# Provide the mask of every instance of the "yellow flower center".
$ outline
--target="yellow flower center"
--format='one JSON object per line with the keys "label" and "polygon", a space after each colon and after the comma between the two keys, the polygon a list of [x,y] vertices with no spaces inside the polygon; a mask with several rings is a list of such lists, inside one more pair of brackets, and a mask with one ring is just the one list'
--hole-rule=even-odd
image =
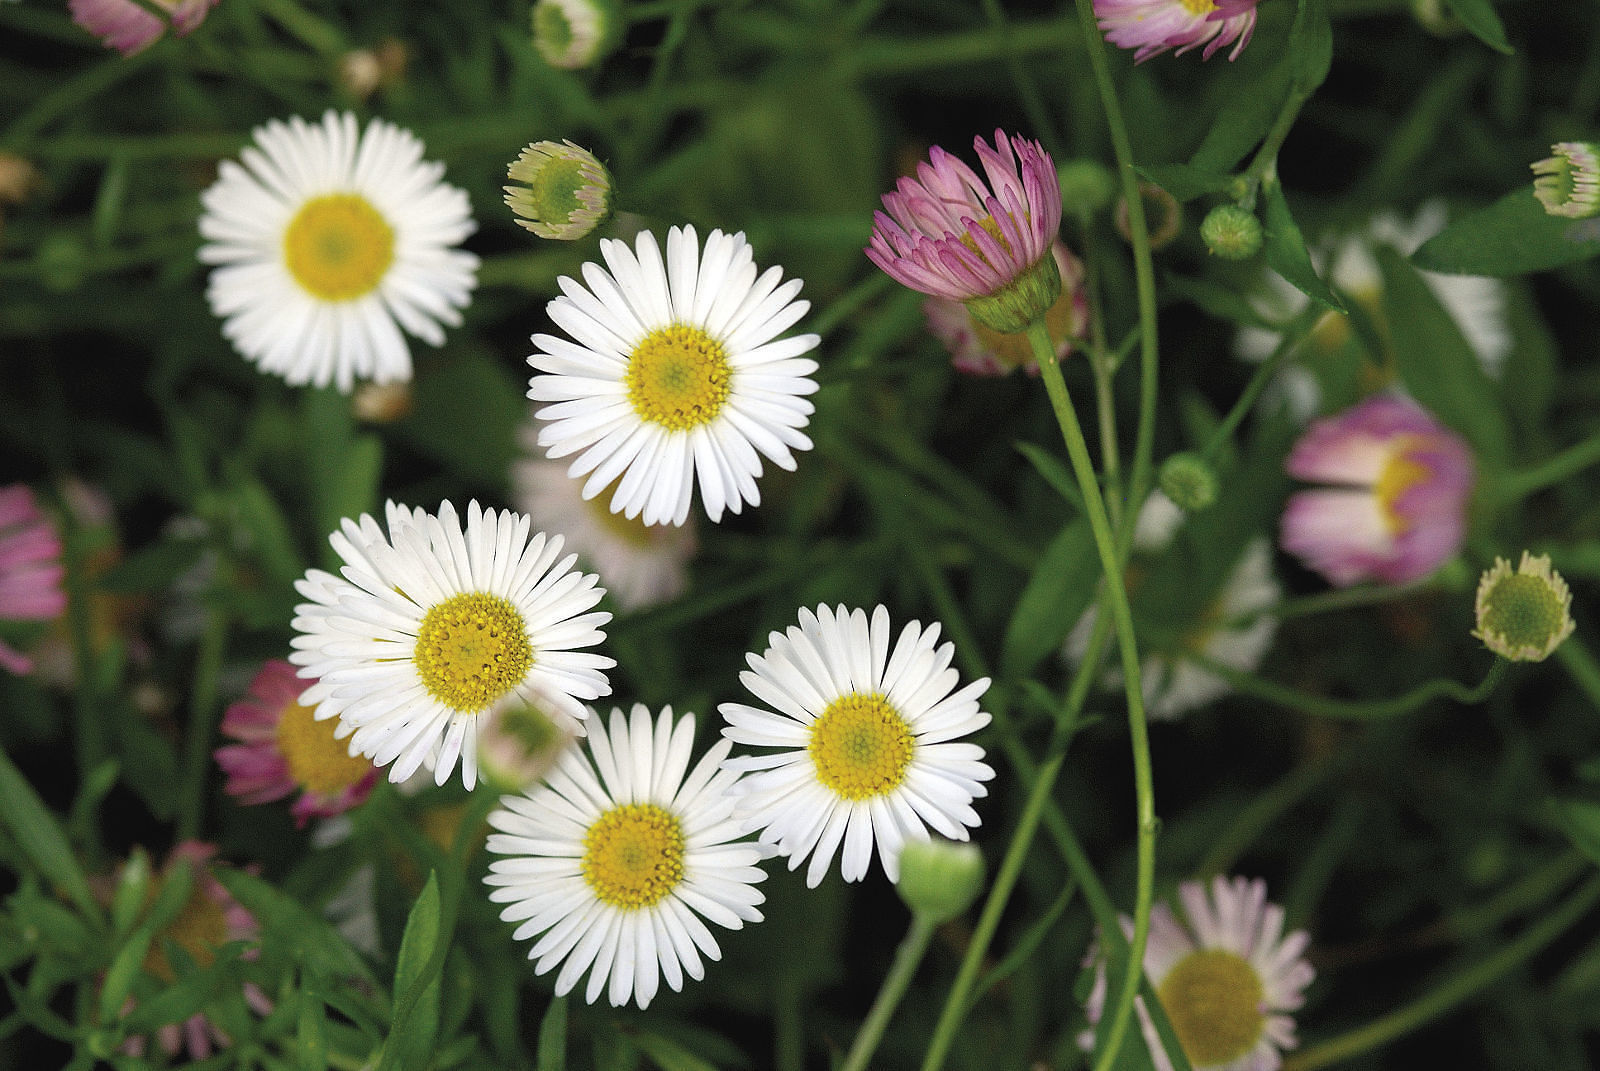
{"label": "yellow flower center", "polygon": [[285,263],[292,277],[311,295],[327,302],[342,302],[365,296],[378,286],[393,261],[394,233],[387,221],[367,199],[357,194],[332,194],[308,200],[290,221],[283,238]]}
{"label": "yellow flower center", "polygon": [[585,833],[581,872],[599,900],[616,907],[632,909],[652,907],[672,892],[683,880],[686,842],[680,821],[663,807],[649,803],[620,804],[603,813]]}
{"label": "yellow flower center", "polygon": [[[202,883],[202,867],[197,864],[193,871],[193,887],[188,899],[176,917],[153,939],[142,965],[146,972],[169,983],[175,979],[176,973],[165,950],[164,943],[169,940],[180,948],[201,968],[208,967],[214,962],[217,949],[228,941],[226,918],[222,906],[205,893]],[[160,889],[153,882],[150,896],[153,901]]]}
{"label": "yellow flower center", "polygon": [[1568,611],[1566,603],[1548,579],[1537,574],[1515,573],[1499,579],[1484,597],[1480,628],[1501,638],[1509,647],[1542,649],[1563,630]]}
{"label": "yellow flower center", "polygon": [[1248,1054],[1260,1039],[1266,1020],[1261,1008],[1264,992],[1259,975],[1251,965],[1235,953],[1219,949],[1199,949],[1175,963],[1156,992],[1190,1063],[1197,1067],[1227,1064]]}
{"label": "yellow flower center", "polygon": [[1397,441],[1373,488],[1381,511],[1392,536],[1401,534],[1410,528],[1410,521],[1398,511],[1398,501],[1410,488],[1430,477],[1433,473],[1427,466],[1410,458],[1410,450],[1421,442],[1417,436],[1401,436]]}
{"label": "yellow flower center", "polygon": [[1180,0],[1183,7],[1192,16],[1204,16],[1215,10],[1217,6],[1214,0]]}
{"label": "yellow flower center", "polygon": [[630,404],[640,418],[673,431],[685,431],[716,419],[729,396],[732,372],[723,345],[698,328],[677,323],[651,332],[639,343],[630,356],[625,380]]}
{"label": "yellow flower center", "polygon": [[812,724],[808,748],[820,782],[842,798],[855,801],[889,793],[903,782],[915,748],[915,741],[906,722],[881,693],[853,693],[834,700]]}
{"label": "yellow flower center", "polygon": [[432,607],[425,616],[418,631],[414,659],[419,676],[430,695],[454,711],[477,714],[521,683],[535,660],[522,614],[506,599],[485,592],[459,593]]}
{"label": "yellow flower center", "polygon": [[291,778],[305,790],[317,796],[334,796],[353,786],[373,768],[367,757],[349,754],[348,742],[335,738],[337,719],[315,720],[313,709],[291,700],[281,710],[275,734],[275,742],[288,767]]}

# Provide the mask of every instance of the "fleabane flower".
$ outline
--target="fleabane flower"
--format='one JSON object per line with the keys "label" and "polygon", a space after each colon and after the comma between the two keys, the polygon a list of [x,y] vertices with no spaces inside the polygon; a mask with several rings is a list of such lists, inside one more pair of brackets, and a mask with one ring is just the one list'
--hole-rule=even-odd
{"label": "fleabane flower", "polygon": [[[1199,882],[1182,882],[1178,889],[1179,911],[1160,903],[1152,908],[1143,969],[1194,1071],[1273,1071],[1280,1066],[1282,1052],[1295,1048],[1294,1018],[1287,1014],[1299,1008],[1314,971],[1303,955],[1310,938],[1303,930],[1284,935],[1285,911],[1266,900],[1265,882],[1237,877],[1230,880],[1217,876],[1208,887]],[[1135,1004],[1144,1037],[1157,1071],[1173,1071],[1142,997]],[[1085,1012],[1092,1027],[1103,1015],[1107,987],[1104,962],[1100,960]],[[1132,920],[1119,918],[1125,934],[1132,935]],[[1082,1039],[1088,1048],[1092,1034]]]}
{"label": "fleabane flower", "polygon": [[582,494],[591,499],[613,484],[610,510],[649,524],[685,524],[696,489],[711,521],[761,501],[756,482],[766,458],[787,471],[796,468],[794,451],[811,449],[811,440],[801,432],[813,410],[815,361],[801,356],[819,345],[816,333],[781,337],[810,307],[797,297],[800,280],[780,284],[782,269],[773,266],[759,276],[745,235],[711,231],[702,253],[694,227],[674,227],[669,231],[664,258],[653,234],[640,233],[634,248],[616,239],[601,240],[600,249],[609,271],[592,262],[582,266],[584,286],[565,276],[558,281],[563,293],[548,304],[549,317],[572,338],[536,334],[528,398],[549,403],[534,414],[544,423],[537,440],[552,460],[578,454],[568,470],[571,477],[585,477]]}
{"label": "fleabane flower", "polygon": [[330,817],[357,806],[367,798],[378,774],[368,758],[350,753],[346,740],[352,729],[338,720],[317,720],[314,710],[298,702],[308,683],[297,677],[293,664],[277,659],[267,661],[252,681],[244,698],[229,706],[221,724],[222,734],[238,742],[216,749],[215,759],[228,778],[224,790],[244,805],[268,803],[300,792],[290,810],[299,828],[311,817]]}
{"label": "fleabane flower", "polygon": [[[68,7],[75,22],[90,33],[101,38],[106,47],[114,49],[127,56],[140,52],[163,36],[167,28],[165,21],[132,0],[69,0]],[[151,0],[168,13],[174,33],[179,36],[187,35],[202,23],[210,10],[219,0]]]}
{"label": "fleabane flower", "polygon": [[295,587],[309,601],[296,607],[293,661],[304,678],[316,678],[299,699],[322,719],[337,717],[352,731],[350,750],[389,767],[390,780],[402,783],[426,762],[442,785],[459,760],[467,789],[477,781],[477,743],[481,716],[499,702],[532,702],[579,722],[587,713],[582,703],[610,693],[605,671],[614,660],[582,650],[601,643],[609,612],[587,612],[604,596],[595,576],[572,569],[576,555],[561,557],[562,537],[531,533],[527,515],[481,509],[475,501],[468,506],[465,530],[453,505],[443,502],[437,516],[388,503],[387,534],[369,514],[345,522],[329,541],[344,562],[339,577],[313,568]]}
{"label": "fleabane flower", "polygon": [[1228,58],[1234,61],[1249,42],[1256,24],[1256,6],[1259,0],[1094,0],[1094,8],[1101,30],[1112,44],[1124,49],[1136,49],[1135,63],[1175,48],[1178,55],[1204,44],[1202,59],[1208,59],[1221,48],[1234,43]]}
{"label": "fleabane flower", "polygon": [[[976,319],[964,303],[941,297],[930,297],[922,304],[929,331],[944,344],[951,354],[953,367],[964,373],[981,376],[1003,376],[1020,367],[1032,374],[1038,373],[1037,361],[1025,335],[995,331]],[[1084,282],[1085,275],[1082,262],[1059,239],[1052,244],[1052,251],[1061,279],[1061,293],[1043,315],[1058,360],[1066,358],[1087,329],[1089,308]]]}
{"label": "fleabane flower", "polygon": [[611,176],[594,154],[570,142],[539,141],[526,146],[508,168],[508,178],[517,185],[504,186],[505,202],[518,217],[517,224],[542,238],[573,241],[590,233],[610,214]]}
{"label": "fleabane flower", "polygon": [[1465,538],[1467,505],[1475,480],[1473,457],[1465,441],[1408,398],[1380,394],[1336,415],[1313,422],[1292,449],[1285,468],[1295,478],[1326,486],[1297,492],[1288,501],[1281,521],[1281,545],[1337,586],[1344,587],[1366,580],[1399,585],[1426,577],[1457,552]]}
{"label": "fleabane flower", "polygon": [[669,706],[653,719],[644,705],[635,705],[628,717],[613,709],[608,728],[593,717],[585,748],[568,750],[540,788],[502,798],[503,809],[490,813],[489,852],[500,857],[489,864],[490,901],[507,905],[499,917],[519,924],[512,937],[519,941],[542,934],[528,951],[539,975],[560,966],[554,992],[564,996],[587,970],[586,1000],[592,1004],[605,991],[612,1006],[650,1004],[663,977],[671,990],[681,991],[684,978],[703,979],[704,959],[719,960],[720,949],[706,922],[734,930],[761,919],[762,848],[744,840],[742,825],[733,817],[735,773],[719,768],[731,745],[721,740],[689,771],[695,723],[692,714],[675,719]]}
{"label": "fleabane flower", "polygon": [[1061,294],[1062,282],[1055,257],[1049,255],[1060,227],[1063,203],[1054,162],[1039,143],[996,130],[992,149],[980,136],[973,143],[986,174],[982,178],[967,164],[935,145],[927,161],[918,164],[917,178],[901,177],[895,190],[882,196],[884,209],[877,212],[866,256],[897,282],[919,292],[963,303],[975,318],[999,333],[1019,333],[1048,311]]}
{"label": "fleabane flower", "polygon": [[1550,157],[1529,165],[1535,176],[1534,194],[1549,215],[1581,220],[1600,213],[1600,147],[1590,143],[1564,142],[1552,145]]}
{"label": "fleabane flower", "polygon": [[763,841],[788,858],[791,871],[808,858],[807,885],[819,885],[842,844],[841,873],[846,882],[860,880],[868,871],[875,850],[889,880],[897,880],[899,851],[908,840],[929,838],[928,828],[949,839],[963,841],[980,821],[971,801],[988,793],[984,783],[995,775],[979,745],[959,741],[991,721],[977,702],[990,683],[986,677],[958,689],[953,643],[936,644],[941,626],[909,622],[892,645],[889,613],[881,604],[871,614],[843,607],[800,610],[799,625],[771,635],[764,655],[749,654],[741,682],[764,706],[722,703],[723,736],[734,743],[778,750],[727,759],[726,768],[750,775],[740,784],[740,812]]}
{"label": "fleabane flower", "polygon": [[581,69],[594,65],[607,53],[620,34],[621,13],[615,0],[537,0],[530,13],[534,47],[551,66],[564,69]]}
{"label": "fleabane flower", "polygon": [[[63,587],[62,542],[53,523],[38,507],[33,491],[23,483],[0,487],[0,620],[31,622],[54,620],[66,610],[67,598]],[[32,660],[0,641],[0,667],[14,674],[26,674],[34,668]]]}
{"label": "fleabane flower", "polygon": [[440,181],[444,164],[422,161],[423,145],[412,133],[377,118],[360,131],[354,114],[328,111],[316,125],[297,117],[258,126],[238,162],[223,161],[217,181],[202,194],[200,260],[215,265],[206,293],[213,312],[223,319],[223,332],[246,359],[293,385],[334,386],[348,394],[357,378],[382,383],[411,379],[411,353],[401,329],[435,347],[444,343],[443,325],[458,326],[475,284],[478,257],[455,247],[476,229],[465,191]]}
{"label": "fleabane flower", "polygon": [[1475,601],[1476,627],[1472,634],[1497,654],[1510,661],[1543,661],[1576,630],[1570,613],[1571,593],[1564,579],[1552,569],[1549,555],[1534,556],[1525,550],[1515,571],[1507,560],[1496,557],[1493,567],[1482,574]]}

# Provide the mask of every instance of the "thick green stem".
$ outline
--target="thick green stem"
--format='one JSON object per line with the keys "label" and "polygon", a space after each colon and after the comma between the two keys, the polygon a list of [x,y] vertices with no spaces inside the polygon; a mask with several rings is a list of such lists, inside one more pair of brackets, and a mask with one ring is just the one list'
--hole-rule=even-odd
{"label": "thick green stem", "polygon": [[935,930],[935,924],[924,914],[915,912],[906,935],[900,945],[892,965],[866,1018],[859,1029],[841,1071],[866,1071],[883,1033],[923,958]]}
{"label": "thick green stem", "polygon": [[1042,321],[1037,321],[1027,330],[1082,494],[1104,574],[1104,598],[1115,625],[1124,678],[1134,764],[1137,822],[1137,872],[1134,925],[1128,970],[1111,1009],[1106,1042],[1095,1071],[1104,1071],[1113,1065],[1132,1016],[1148,934],[1154,871],[1156,820],[1147,728],[1141,689],[1141,673],[1133,622],[1116,537],[1111,527],[1084,437]]}
{"label": "thick green stem", "polygon": [[1436,698],[1448,697],[1464,704],[1476,704],[1485,700],[1504,677],[1509,663],[1498,657],[1485,678],[1476,687],[1469,687],[1453,680],[1438,678],[1426,682],[1400,696],[1389,699],[1361,701],[1329,699],[1270,682],[1198,654],[1190,654],[1189,658],[1199,667],[1223,679],[1237,691],[1311,715],[1352,720],[1379,720],[1408,713]]}

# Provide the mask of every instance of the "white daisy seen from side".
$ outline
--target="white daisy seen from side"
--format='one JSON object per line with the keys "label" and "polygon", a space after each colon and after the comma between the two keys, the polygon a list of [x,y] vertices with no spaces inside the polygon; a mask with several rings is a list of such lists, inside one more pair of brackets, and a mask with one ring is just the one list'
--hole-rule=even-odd
{"label": "white daisy seen from side", "polygon": [[593,1004],[604,991],[613,1007],[633,1001],[642,1009],[656,996],[662,977],[673,991],[681,991],[684,978],[703,979],[704,959],[719,960],[721,951],[706,921],[733,930],[761,919],[762,847],[748,840],[733,814],[736,773],[721,767],[731,745],[721,740],[689,771],[695,717],[674,718],[670,706],[653,719],[644,705],[635,705],[628,717],[614,708],[608,728],[593,717],[585,748],[568,749],[542,786],[501,799],[502,809],[490,813],[487,851],[500,857],[489,864],[490,901],[506,904],[500,918],[517,924],[514,940],[539,936],[528,952],[539,975],[560,966],[554,992],[564,996],[587,970],[586,1000]]}
{"label": "white daisy seen from side", "polygon": [[929,828],[948,839],[965,841],[980,821],[971,801],[988,793],[984,783],[995,776],[978,745],[960,741],[991,721],[977,702],[990,683],[986,677],[959,689],[952,642],[936,645],[941,626],[909,622],[893,644],[889,614],[881,604],[872,612],[823,607],[800,610],[799,625],[771,635],[764,655],[750,654],[740,680],[765,706],[725,703],[718,708],[726,721],[723,736],[734,743],[778,750],[759,755],[729,758],[725,767],[748,775],[739,787],[741,812],[763,841],[788,858],[791,871],[809,857],[808,886],[819,884],[842,845],[841,874],[847,882],[865,877],[875,850],[890,881],[898,880],[898,854],[908,840],[929,838]]}
{"label": "white daisy seen from side", "polygon": [[476,785],[479,719],[498,703],[537,703],[577,722],[588,714],[582,703],[610,693],[605,670],[615,665],[613,659],[583,650],[602,642],[609,612],[589,612],[604,596],[595,576],[574,570],[575,555],[561,556],[562,539],[533,531],[528,516],[469,505],[464,530],[454,506],[445,501],[436,516],[389,503],[387,534],[369,514],[344,524],[329,540],[345,563],[338,576],[313,568],[295,587],[308,601],[297,606],[290,659],[305,677],[319,678],[299,699],[322,719],[338,716],[353,732],[349,749],[389,768],[390,781],[403,782],[425,764],[443,785],[459,760],[466,788]]}
{"label": "white daisy seen from side", "polygon": [[223,161],[217,181],[202,194],[200,260],[214,266],[206,294],[227,338],[246,359],[293,385],[334,386],[348,394],[358,379],[384,383],[411,379],[411,353],[402,330],[436,347],[444,342],[444,326],[457,326],[474,287],[478,257],[455,247],[476,229],[466,192],[441,181],[444,164],[423,161],[423,144],[410,132],[376,118],[362,131],[354,114],[328,111],[317,124],[296,117],[259,126],[238,161]]}
{"label": "white daisy seen from side", "polygon": [[813,411],[815,361],[801,356],[819,345],[816,333],[780,337],[806,313],[810,303],[795,299],[802,285],[774,266],[759,274],[745,235],[711,231],[702,250],[693,227],[671,228],[664,256],[653,234],[642,233],[632,248],[618,239],[600,241],[605,268],[590,262],[581,269],[585,286],[566,276],[558,280],[563,293],[548,304],[549,317],[571,338],[535,334],[529,399],[548,403],[535,413],[544,423],[537,440],[552,460],[577,455],[568,470],[572,477],[585,477],[582,494],[591,499],[614,484],[610,509],[649,524],[684,524],[689,515],[696,486],[709,519],[761,502],[756,483],[764,458],[789,471],[796,467],[794,452],[812,447],[802,430]]}

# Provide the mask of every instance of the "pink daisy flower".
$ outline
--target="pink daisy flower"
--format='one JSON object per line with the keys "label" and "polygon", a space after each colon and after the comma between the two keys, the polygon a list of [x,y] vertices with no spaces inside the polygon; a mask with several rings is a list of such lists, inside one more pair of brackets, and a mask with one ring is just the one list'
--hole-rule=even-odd
{"label": "pink daisy flower", "polygon": [[298,697],[314,682],[297,678],[294,665],[280,659],[266,662],[249,687],[247,696],[229,707],[221,724],[222,733],[241,742],[216,749],[215,758],[228,777],[225,790],[244,804],[260,804],[281,799],[298,790],[300,794],[290,810],[299,828],[311,817],[330,817],[356,807],[368,797],[378,773],[367,757],[350,754],[347,744],[336,735],[341,727],[346,737],[354,730],[339,719],[315,720],[314,708],[301,705]]}
{"label": "pink daisy flower", "polygon": [[980,137],[973,140],[988,182],[966,164],[936,145],[918,168],[917,178],[901,177],[895,191],[883,195],[884,210],[875,213],[873,234],[865,251],[869,259],[895,280],[919,292],[963,303],[992,328],[1007,332],[1020,332],[1054,303],[1061,289],[1054,259],[1048,256],[1060,226],[1062,203],[1055,165],[1039,143],[996,131],[993,149]]}
{"label": "pink daisy flower", "polygon": [[[62,588],[64,569],[61,563],[62,544],[53,524],[38,508],[32,490],[21,483],[0,488],[0,621],[47,621],[60,616],[66,608],[66,596]],[[21,676],[31,671],[32,661],[0,641],[0,667]]]}
{"label": "pink daisy flower", "polygon": [[1236,42],[1228,58],[1234,60],[1248,43],[1255,29],[1257,0],[1094,0],[1094,9],[1107,40],[1120,48],[1137,49],[1134,62],[1140,62],[1175,47],[1180,54],[1204,44],[1203,59],[1207,59],[1224,46]]}
{"label": "pink daisy flower", "polygon": [[[68,0],[68,6],[75,22],[89,32],[102,38],[104,44],[128,56],[143,50],[162,36],[166,29],[165,21],[130,0]],[[155,4],[167,10],[175,33],[184,36],[200,25],[218,0],[152,0]]]}
{"label": "pink daisy flower", "polygon": [[1314,421],[1292,450],[1285,467],[1295,478],[1331,486],[1298,492],[1289,498],[1281,523],[1281,545],[1340,588],[1370,579],[1389,584],[1404,584],[1427,576],[1457,552],[1465,538],[1467,502],[1474,485],[1474,463],[1467,443],[1411,400],[1395,395],[1377,395],[1335,416]]}
{"label": "pink daisy flower", "polygon": [[[962,303],[939,297],[929,297],[922,306],[929,331],[944,344],[951,354],[954,367],[963,373],[979,376],[1003,376],[1020,367],[1034,375],[1038,375],[1038,366],[1025,335],[1001,333],[981,324]],[[1052,244],[1052,253],[1062,280],[1062,293],[1044,314],[1058,360],[1071,355],[1075,342],[1084,335],[1090,309],[1084,287],[1084,268],[1081,261],[1059,240]]]}

